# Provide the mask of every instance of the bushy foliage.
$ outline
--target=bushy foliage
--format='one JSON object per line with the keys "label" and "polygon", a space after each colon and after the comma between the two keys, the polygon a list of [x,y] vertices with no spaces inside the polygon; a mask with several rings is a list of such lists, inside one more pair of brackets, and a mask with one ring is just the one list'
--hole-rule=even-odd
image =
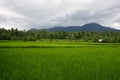
{"label": "bushy foliage", "polygon": [[81,41],[79,40],[85,41],[89,41],[98,42],[99,39],[103,39],[107,41],[107,42],[114,43],[120,43],[120,32],[114,32],[110,31],[104,32],[93,32],[95,31],[87,32],[83,31],[75,32],[71,32],[57,31],[51,32],[47,31],[43,31],[39,30],[34,31],[28,30],[30,31],[21,31],[17,29],[11,28],[13,29],[7,30],[3,28],[0,28],[0,40],[17,40],[32,41],[46,39],[48,39],[52,41],[52,39],[67,39],[71,41],[74,40],[76,40]]}

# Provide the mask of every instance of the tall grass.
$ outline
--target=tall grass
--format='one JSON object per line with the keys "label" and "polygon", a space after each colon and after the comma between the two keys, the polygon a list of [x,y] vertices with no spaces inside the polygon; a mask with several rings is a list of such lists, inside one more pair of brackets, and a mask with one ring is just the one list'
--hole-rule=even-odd
{"label": "tall grass", "polygon": [[118,43],[113,43],[115,44],[111,43],[100,43],[86,42],[80,42],[72,41],[72,42],[65,40],[59,40],[55,41],[55,40],[51,42],[51,41],[46,40],[44,41],[0,41],[0,48],[74,48],[89,47],[107,47],[105,46],[110,47],[117,47],[115,46],[119,47],[118,46],[120,47],[120,44]]}
{"label": "tall grass", "polygon": [[94,45],[94,47],[89,47],[91,46],[79,48],[0,48],[0,80],[119,80],[120,78],[120,55],[119,46],[113,47],[109,47],[105,45],[104,46],[106,47],[95,47],[98,45]]}

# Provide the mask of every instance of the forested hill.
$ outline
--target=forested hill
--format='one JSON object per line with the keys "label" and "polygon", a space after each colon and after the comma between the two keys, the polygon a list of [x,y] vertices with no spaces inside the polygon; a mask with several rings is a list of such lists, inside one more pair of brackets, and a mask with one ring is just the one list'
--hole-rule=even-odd
{"label": "forested hill", "polygon": [[[95,31],[99,32],[108,31],[120,31],[120,30],[119,30],[112,28],[100,25],[101,24],[93,23],[88,23],[90,24],[86,24],[82,26],[75,26],[61,27],[55,27],[47,29],[41,29],[39,30],[52,31]],[[38,30],[36,29],[30,29],[33,30]]]}

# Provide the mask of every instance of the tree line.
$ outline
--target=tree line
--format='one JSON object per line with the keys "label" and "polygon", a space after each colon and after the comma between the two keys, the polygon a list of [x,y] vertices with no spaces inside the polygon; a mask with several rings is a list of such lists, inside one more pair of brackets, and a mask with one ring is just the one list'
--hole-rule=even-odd
{"label": "tree line", "polygon": [[97,32],[93,31],[87,32],[84,31],[72,32],[56,31],[50,32],[52,31],[48,31],[36,30],[35,31],[29,30],[27,31],[23,30],[23,31],[16,29],[12,28],[8,30],[4,29],[5,28],[0,28],[0,40],[17,40],[30,41],[34,41],[38,40],[49,39],[51,41],[54,39],[67,39],[71,41],[75,40],[78,41],[86,41],[84,42],[91,41],[96,42],[100,39],[104,39],[106,42],[113,43],[120,43],[120,32],[106,31],[108,32]]}

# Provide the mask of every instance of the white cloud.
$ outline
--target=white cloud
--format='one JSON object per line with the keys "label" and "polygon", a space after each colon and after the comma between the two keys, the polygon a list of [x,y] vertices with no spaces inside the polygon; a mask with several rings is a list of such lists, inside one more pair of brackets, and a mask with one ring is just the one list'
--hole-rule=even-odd
{"label": "white cloud", "polygon": [[[76,25],[80,25],[91,22],[95,22],[108,26],[116,28],[120,28],[120,26],[116,25],[112,25],[118,23],[119,25],[120,15],[120,1],[118,0],[112,0],[114,1],[106,0],[33,0],[0,0],[0,24],[3,25],[12,25],[12,27],[14,26],[17,28],[21,29],[40,28],[46,28],[56,26],[63,26]],[[8,26],[4,28],[11,28],[11,26]]]}

